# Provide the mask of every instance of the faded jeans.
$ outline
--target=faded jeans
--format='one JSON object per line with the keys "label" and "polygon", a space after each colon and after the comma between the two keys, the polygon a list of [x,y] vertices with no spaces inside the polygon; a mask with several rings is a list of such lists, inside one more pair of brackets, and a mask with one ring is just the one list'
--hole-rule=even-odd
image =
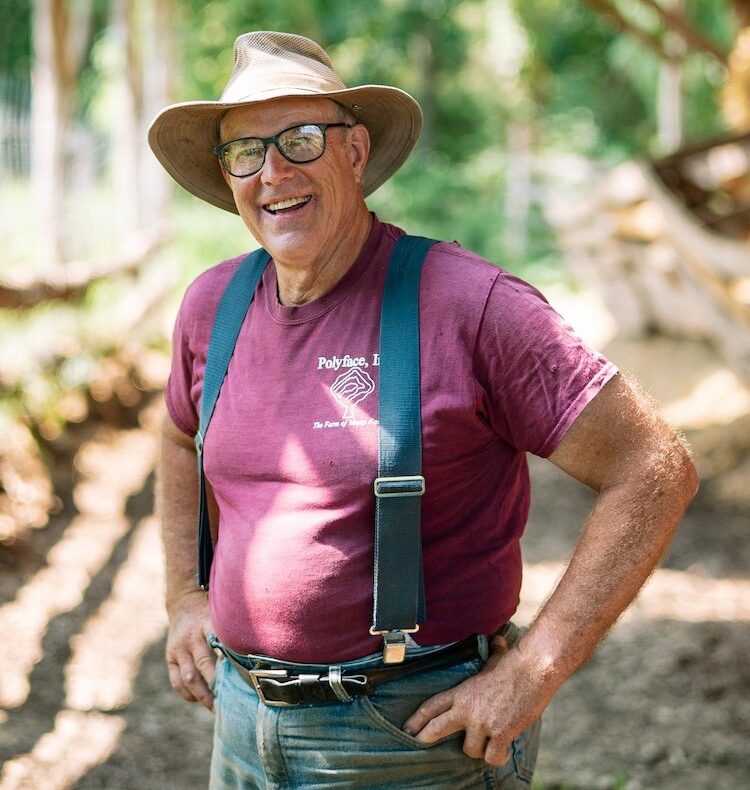
{"label": "faded jeans", "polygon": [[[220,660],[214,685],[216,697],[213,754],[211,765],[210,790],[321,790],[325,788],[374,789],[422,788],[426,790],[460,790],[478,788],[529,789],[538,749],[541,722],[537,722],[513,741],[509,763],[496,769],[462,752],[463,732],[431,745],[425,745],[401,730],[401,725],[426,698],[454,686],[480,671],[483,662],[481,657],[451,666],[420,672],[379,685],[372,696],[357,696],[350,702],[290,707],[269,707],[263,704],[227,659]],[[345,671],[381,665],[380,654],[340,665]],[[519,636],[517,628],[507,635],[511,644]]]}

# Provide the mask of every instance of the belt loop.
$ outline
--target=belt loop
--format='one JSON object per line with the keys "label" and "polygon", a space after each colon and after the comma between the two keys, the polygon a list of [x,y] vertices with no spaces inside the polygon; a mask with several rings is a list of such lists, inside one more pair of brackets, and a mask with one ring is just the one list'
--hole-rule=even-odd
{"label": "belt loop", "polygon": [[487,636],[483,634],[479,634],[477,637],[477,646],[478,652],[482,662],[487,662],[489,655],[489,649]]}
{"label": "belt loop", "polygon": [[337,698],[343,702],[351,702],[352,698],[342,684],[342,669],[340,665],[333,665],[328,667],[328,681]]}

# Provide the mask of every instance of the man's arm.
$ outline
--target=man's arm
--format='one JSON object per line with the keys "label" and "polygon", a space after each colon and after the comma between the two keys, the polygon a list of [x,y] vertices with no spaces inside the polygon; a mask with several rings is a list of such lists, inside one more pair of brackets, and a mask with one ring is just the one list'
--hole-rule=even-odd
{"label": "man's arm", "polygon": [[687,452],[673,431],[660,419],[645,398],[618,375],[608,383],[579,416],[549,460],[599,493],[564,575],[525,636],[504,655],[493,656],[479,675],[426,701],[403,727],[426,743],[465,730],[464,751],[493,765],[505,764],[511,740],[540,716],[559,687],[592,654],[594,648],[641,588],[663,554],[687,506],[697,490],[697,474]]}
{"label": "man's arm", "polygon": [[212,630],[206,593],[197,587],[195,578],[197,549],[198,479],[196,453],[192,439],[184,434],[166,414],[162,425],[159,473],[159,505],[166,565],[166,606],[169,622],[166,650],[166,657],[171,685],[180,696],[191,702],[199,701],[210,711],[213,707],[213,698],[208,685],[214,677],[216,656],[206,643],[206,635]]}

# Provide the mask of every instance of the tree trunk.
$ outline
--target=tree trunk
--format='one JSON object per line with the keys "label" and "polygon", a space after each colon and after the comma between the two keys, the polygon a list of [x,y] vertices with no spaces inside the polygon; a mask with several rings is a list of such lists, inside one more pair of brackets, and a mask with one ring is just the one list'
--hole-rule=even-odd
{"label": "tree trunk", "polygon": [[413,35],[411,44],[413,60],[417,65],[419,80],[419,96],[423,114],[423,128],[420,141],[420,147],[425,151],[430,151],[434,149],[434,142],[435,108],[433,79],[434,73],[434,46],[435,26],[431,20],[425,20],[423,30]]}
{"label": "tree trunk", "polygon": [[513,120],[507,124],[506,135],[507,168],[506,173],[504,242],[506,252],[511,259],[521,258],[526,254],[528,238],[528,220],[531,203],[532,151],[532,126],[529,121]]}
{"label": "tree trunk", "polygon": [[742,28],[750,26],[750,0],[732,0],[732,8],[739,27]]}
{"label": "tree trunk", "polygon": [[111,154],[112,174],[117,210],[118,232],[121,237],[128,237],[141,226],[141,211],[139,195],[141,150],[140,131],[140,102],[139,71],[135,57],[133,41],[133,3],[128,0],[114,0],[111,9],[110,33],[116,45],[117,57],[117,67],[115,93],[115,105],[118,109],[117,116],[110,119],[112,139]]}
{"label": "tree trunk", "polygon": [[[685,41],[678,34],[670,30],[664,36],[664,47],[667,54],[674,57],[674,60],[662,61],[660,65],[657,100],[658,140],[661,152],[667,154],[679,148],[683,140],[682,110],[683,106],[682,85],[683,70],[681,59],[686,51]],[[669,10],[681,15],[684,9],[684,0],[668,0]]]}
{"label": "tree trunk", "polygon": [[68,16],[65,0],[33,0],[33,39],[34,61],[32,73],[31,138],[31,171],[32,199],[39,225],[37,233],[39,254],[50,264],[59,264],[63,259],[63,224],[62,219],[64,184],[64,140],[71,98],[71,70],[67,57]]}
{"label": "tree trunk", "polygon": [[[144,7],[141,22],[141,40],[143,44],[143,111],[141,140],[145,142],[148,125],[155,115],[171,101],[174,93],[173,79],[176,72],[175,63],[175,49],[173,37],[175,11],[172,0],[150,0]],[[146,151],[142,164],[141,200],[145,222],[149,227],[162,225],[167,220],[172,194],[172,183],[150,151]]]}

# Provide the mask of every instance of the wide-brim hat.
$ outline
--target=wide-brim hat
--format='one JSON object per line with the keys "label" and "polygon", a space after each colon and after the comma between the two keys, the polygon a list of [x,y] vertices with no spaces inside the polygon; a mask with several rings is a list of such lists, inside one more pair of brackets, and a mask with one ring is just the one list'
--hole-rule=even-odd
{"label": "wide-brim hat", "polygon": [[257,31],[241,35],[235,40],[233,70],[219,101],[182,102],[169,106],[157,115],[150,127],[148,137],[153,152],[170,175],[182,186],[197,197],[226,210],[237,213],[232,193],[225,181],[213,150],[219,143],[219,123],[224,113],[231,108],[257,104],[284,97],[327,97],[347,108],[368,130],[372,146],[362,180],[363,194],[368,195],[384,183],[404,163],[415,144],[422,129],[422,112],[415,99],[398,88],[380,85],[364,85],[348,89],[334,70],[331,59],[321,47],[306,37],[279,32]]}

